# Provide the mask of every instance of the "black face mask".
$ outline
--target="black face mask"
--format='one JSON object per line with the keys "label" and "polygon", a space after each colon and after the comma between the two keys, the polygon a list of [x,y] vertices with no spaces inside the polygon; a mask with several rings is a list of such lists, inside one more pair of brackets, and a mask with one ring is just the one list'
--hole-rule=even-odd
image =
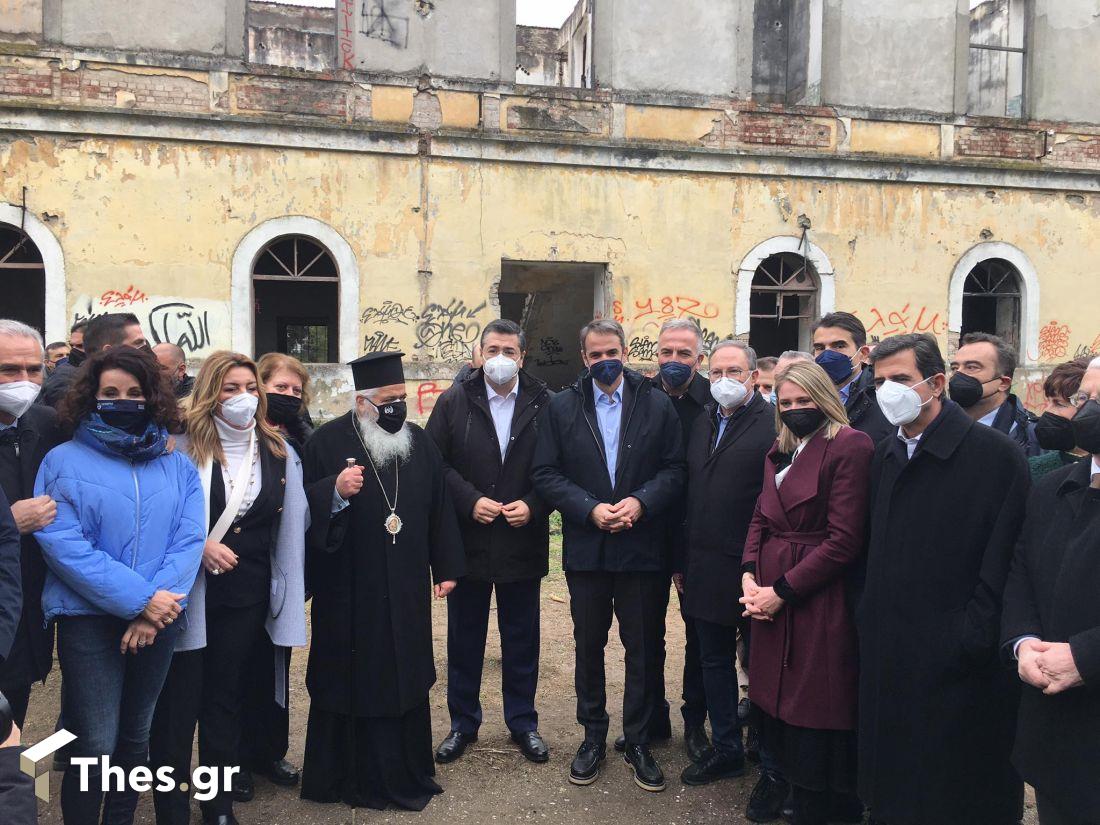
{"label": "black face mask", "polygon": [[407,412],[405,401],[393,401],[374,405],[378,413],[378,425],[385,431],[391,434],[396,434],[401,428],[405,421]]}
{"label": "black face mask", "polygon": [[954,373],[949,382],[949,393],[951,400],[965,408],[972,407],[984,398],[984,385],[990,381],[982,382],[972,376],[962,373]]}
{"label": "black face mask", "polygon": [[68,364],[74,367],[78,367],[85,361],[87,356],[83,349],[71,348],[67,359]]}
{"label": "black face mask", "polygon": [[826,416],[821,410],[814,408],[802,408],[804,409],[788,410],[780,413],[781,420],[785,426],[799,438],[803,438],[814,432],[824,423]]}
{"label": "black face mask", "polygon": [[96,405],[96,411],[105,424],[120,430],[136,435],[141,434],[146,428],[150,419],[145,402],[128,399],[119,399],[115,400],[97,400]]}
{"label": "black face mask", "polygon": [[296,396],[271,392],[267,394],[267,418],[274,423],[286,426],[292,424],[298,420],[302,409],[302,400]]}
{"label": "black face mask", "polygon": [[1100,402],[1094,399],[1081,406],[1071,422],[1075,445],[1089,453],[1095,455],[1100,454]]}
{"label": "black face mask", "polygon": [[1050,412],[1044,412],[1036,424],[1036,436],[1040,446],[1045,450],[1054,450],[1066,452],[1073,450],[1076,446],[1075,437],[1071,420]]}

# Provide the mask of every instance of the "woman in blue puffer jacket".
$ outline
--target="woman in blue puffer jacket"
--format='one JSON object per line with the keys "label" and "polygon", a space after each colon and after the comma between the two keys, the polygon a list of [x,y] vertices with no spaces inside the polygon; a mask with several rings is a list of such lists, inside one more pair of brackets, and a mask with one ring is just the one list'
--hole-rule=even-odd
{"label": "woman in blue puffer jacket", "polygon": [[[205,541],[203,494],[195,467],[186,456],[175,450],[169,432],[180,425],[175,398],[152,355],[123,345],[109,349],[85,363],[60,408],[61,422],[73,431],[73,440],[47,453],[36,480],[35,495],[49,494],[57,503],[57,519],[36,534],[49,569],[41,601],[47,621],[57,619],[57,650],[65,687],[62,700],[62,725],[77,737],[69,748],[70,765],[62,783],[61,804],[65,825],[94,825],[101,820],[106,825],[132,824],[138,793],[129,790],[101,792],[102,756],[127,772],[146,763],[151,718],[170,663],[187,595],[196,577]],[[81,791],[81,774],[87,776],[87,791]]]}

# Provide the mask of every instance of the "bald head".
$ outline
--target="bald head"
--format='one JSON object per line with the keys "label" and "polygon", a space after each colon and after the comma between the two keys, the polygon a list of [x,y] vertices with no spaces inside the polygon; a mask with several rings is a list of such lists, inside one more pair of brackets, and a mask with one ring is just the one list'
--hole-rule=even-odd
{"label": "bald head", "polygon": [[169,378],[173,387],[177,386],[186,376],[186,353],[179,346],[169,343],[162,343],[154,346],[153,351],[163,371]]}

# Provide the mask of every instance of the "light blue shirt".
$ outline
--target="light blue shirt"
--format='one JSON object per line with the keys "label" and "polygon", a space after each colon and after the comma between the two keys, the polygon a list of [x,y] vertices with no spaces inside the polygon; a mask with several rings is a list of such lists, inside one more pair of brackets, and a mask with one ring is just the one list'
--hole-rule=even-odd
{"label": "light blue shirt", "polygon": [[842,387],[838,391],[842,405],[846,405],[850,396],[852,387],[856,379],[854,379]]}
{"label": "light blue shirt", "polygon": [[623,379],[610,397],[600,389],[594,379],[592,382],[597,422],[603,442],[609,476],[613,488],[615,484],[620,430],[622,417]]}

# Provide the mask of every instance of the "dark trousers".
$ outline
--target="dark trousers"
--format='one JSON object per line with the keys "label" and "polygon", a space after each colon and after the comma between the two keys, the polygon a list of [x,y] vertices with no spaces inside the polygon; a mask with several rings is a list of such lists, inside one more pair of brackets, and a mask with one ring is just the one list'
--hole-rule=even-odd
{"label": "dark trousers", "polygon": [[[256,645],[247,672],[246,696],[242,709],[243,715],[241,741],[242,766],[247,769],[270,765],[285,758],[289,745],[289,700],[282,707],[276,700],[276,671],[275,646],[265,632],[260,643]],[[283,686],[289,683],[291,649],[287,648],[283,653]]]}
{"label": "dark trousers", "polygon": [[667,605],[669,581],[666,574],[645,572],[566,572],[576,649],[575,678],[578,722],[585,728],[585,739],[603,744],[606,740],[609,722],[606,706],[606,687],[604,653],[613,616],[618,618],[620,637],[625,649],[625,677],[623,707],[623,730],[627,744],[648,745],[651,720],[660,697],[655,694],[654,669],[660,667],[661,632],[664,626],[662,604]]}
{"label": "dark trousers", "polygon": [[685,625],[685,655],[683,671],[682,692],[683,703],[681,711],[686,727],[700,727],[704,726],[708,713],[707,695],[701,658],[700,641],[695,619],[682,614]]}
{"label": "dark trousers", "polygon": [[66,825],[131,825],[139,793],[114,784],[104,799],[99,758],[108,755],[111,764],[126,772],[147,762],[150,728],[156,702],[169,668],[179,627],[176,623],[158,632],[154,643],[135,654],[120,654],[120,644],[130,622],[111,616],[62,617],[58,622],[58,656],[65,683],[62,712],[66,728],[78,737],[68,748],[69,758],[96,758],[96,765],[86,769],[89,782],[87,791],[80,791],[81,768],[72,765],[65,771],[61,793],[62,814]]}
{"label": "dark trousers", "polygon": [[29,706],[29,701],[32,684],[21,681],[9,683],[0,678],[0,691],[7,700],[11,707],[14,723],[22,729],[24,725]]}
{"label": "dark trousers", "polygon": [[1049,797],[1037,791],[1036,796],[1037,809],[1039,825],[1093,825],[1093,823],[1078,816],[1073,815],[1072,812],[1066,810]]}
{"label": "dark trousers", "polygon": [[152,724],[150,742],[150,761],[155,769],[165,765],[171,767],[176,786],[172,791],[154,790],[154,806],[157,825],[188,825],[190,819],[189,792],[179,790],[178,785],[191,775],[191,759],[196,725],[202,698],[202,684],[204,651],[202,649],[175,653],[157,704]]}
{"label": "dark trousers", "polygon": [[701,666],[705,688],[705,704],[710,716],[714,747],[719,752],[732,757],[743,753],[742,731],[737,712],[738,692],[735,664],[738,630],[736,626],[725,626],[702,620],[693,620],[699,643]]}
{"label": "dark trousers", "polygon": [[540,578],[496,584],[468,579],[461,580],[448,598],[448,705],[452,730],[469,735],[476,734],[483,720],[480,694],[491,597],[495,586],[498,629],[501,641],[503,706],[506,725],[511,732],[518,734],[537,730],[538,722],[535,700],[538,679],[540,647]]}

